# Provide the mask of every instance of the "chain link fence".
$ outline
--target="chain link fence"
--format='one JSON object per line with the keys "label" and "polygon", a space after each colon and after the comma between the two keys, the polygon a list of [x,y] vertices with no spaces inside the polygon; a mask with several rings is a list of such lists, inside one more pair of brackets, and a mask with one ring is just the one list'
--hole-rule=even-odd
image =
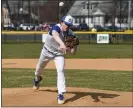
{"label": "chain link fence", "polygon": [[[2,43],[6,44],[7,43],[26,43],[24,42],[33,43],[42,43],[42,34],[40,33],[29,33],[31,34],[26,33],[28,34],[24,33],[25,34],[21,33],[13,34],[7,33],[3,33],[2,36]],[[128,34],[127,32],[127,34],[123,33],[124,34],[120,33],[122,34],[109,33],[109,44],[133,44],[133,36],[132,34]],[[99,33],[75,33],[78,38],[79,38],[80,44],[97,44],[97,34]]]}

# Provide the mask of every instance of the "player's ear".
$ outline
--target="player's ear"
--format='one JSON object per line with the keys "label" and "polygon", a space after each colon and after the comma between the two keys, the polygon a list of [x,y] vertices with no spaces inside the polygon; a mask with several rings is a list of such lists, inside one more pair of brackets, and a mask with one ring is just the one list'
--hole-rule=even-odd
{"label": "player's ear", "polygon": [[60,24],[62,25],[63,23],[61,20]]}

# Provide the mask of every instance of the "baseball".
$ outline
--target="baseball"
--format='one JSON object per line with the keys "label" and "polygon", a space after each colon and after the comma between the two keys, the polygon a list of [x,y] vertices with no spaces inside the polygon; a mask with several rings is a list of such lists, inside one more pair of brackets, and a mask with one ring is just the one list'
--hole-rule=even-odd
{"label": "baseball", "polygon": [[59,6],[63,6],[64,4],[64,2],[60,2],[59,5]]}

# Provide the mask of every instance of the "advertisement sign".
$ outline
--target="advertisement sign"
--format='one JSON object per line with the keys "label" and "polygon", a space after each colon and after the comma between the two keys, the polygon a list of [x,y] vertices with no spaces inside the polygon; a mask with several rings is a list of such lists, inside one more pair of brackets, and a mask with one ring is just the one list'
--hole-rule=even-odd
{"label": "advertisement sign", "polygon": [[97,34],[97,43],[109,43],[109,34]]}

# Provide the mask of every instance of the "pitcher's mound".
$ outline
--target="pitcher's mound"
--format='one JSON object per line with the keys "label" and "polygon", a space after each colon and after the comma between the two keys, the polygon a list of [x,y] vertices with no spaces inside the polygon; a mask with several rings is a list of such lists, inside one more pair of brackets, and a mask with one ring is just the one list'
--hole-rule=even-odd
{"label": "pitcher's mound", "polygon": [[57,102],[57,90],[56,88],[48,87],[41,87],[39,91],[33,91],[32,88],[3,88],[2,91],[2,107],[11,106],[9,107],[16,106],[54,106],[133,106],[132,101],[132,92],[121,92],[111,91],[99,90],[84,88],[74,88],[68,87],[67,89],[67,93],[65,93],[65,104],[61,105],[58,105]]}

